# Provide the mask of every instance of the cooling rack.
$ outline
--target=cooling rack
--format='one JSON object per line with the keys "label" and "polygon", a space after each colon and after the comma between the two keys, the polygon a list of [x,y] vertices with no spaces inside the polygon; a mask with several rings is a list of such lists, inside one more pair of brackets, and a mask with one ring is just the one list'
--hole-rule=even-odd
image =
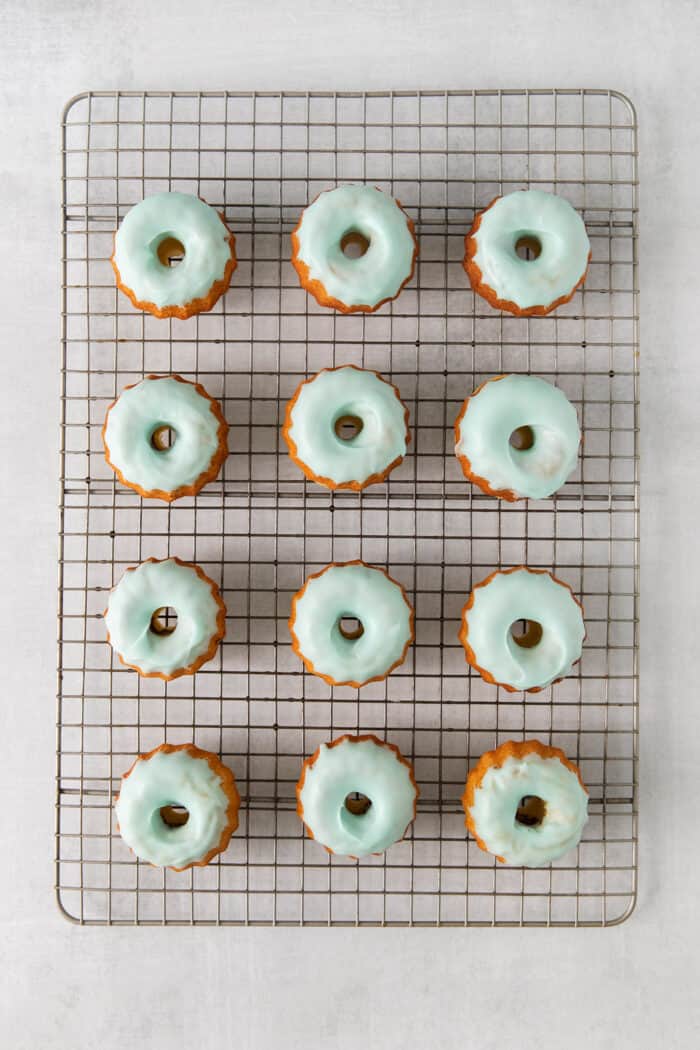
{"label": "cooling rack", "polygon": [[[86,93],[69,102],[63,120],[63,322],[56,879],[59,904],[68,917],[86,924],[483,925],[608,925],[631,913],[636,891],[637,619],[638,601],[636,123],[632,104],[616,91],[543,90],[356,93]],[[511,504],[485,497],[465,482],[453,453],[453,423],[463,399],[486,377],[506,371],[535,373],[558,383],[578,409],[586,438],[578,471],[552,500]],[[398,197],[416,224],[421,254],[415,277],[396,302],[369,316],[344,316],[322,309],[301,290],[289,260],[289,235],[302,209],[321,189],[352,180],[371,182]],[[590,791],[591,816],[579,849],[542,871],[502,867],[467,838],[459,801],[467,769],[482,752],[506,740],[533,736],[561,747],[578,763]],[[464,235],[476,211],[499,193],[529,186],[558,191],[583,213],[593,250],[584,291],[547,318],[519,319],[495,311],[471,293],[461,265]],[[134,756],[163,742],[192,741],[221,755],[237,776],[242,795],[241,826],[226,853],[208,867],[175,874],[135,861],[116,831],[110,800]],[[118,485],[104,461],[99,431],[108,405],[124,386],[148,374],[174,371],[198,380],[225,406],[232,448],[221,479],[170,507],[142,499]],[[285,403],[304,376],[342,362],[375,368],[396,384],[411,412],[411,452],[387,482],[360,494],[329,493],[302,478],[279,438]],[[522,563],[548,569],[571,585],[584,602],[588,635],[580,665],[568,679],[538,695],[509,694],[485,683],[467,668],[457,637],[459,613],[472,585],[494,569]],[[308,575],[331,561],[358,558],[386,567],[406,588],[416,609],[416,642],[405,663],[385,681],[361,689],[333,688],[305,672],[290,649],[287,619],[292,595]],[[239,266],[230,289],[213,310],[184,322],[141,315],[116,289],[109,261],[114,230],[129,208],[145,196],[169,188],[198,194],[223,212],[237,239]],[[377,732],[413,760],[422,796],[410,836],[381,856],[357,861],[329,856],[303,833],[293,799],[301,762],[318,744],[344,732]],[[101,619],[108,590],[129,564],[170,554],[196,561],[221,585],[228,612],[226,638],[216,658],[197,674],[168,684],[140,678],[114,660]]]}

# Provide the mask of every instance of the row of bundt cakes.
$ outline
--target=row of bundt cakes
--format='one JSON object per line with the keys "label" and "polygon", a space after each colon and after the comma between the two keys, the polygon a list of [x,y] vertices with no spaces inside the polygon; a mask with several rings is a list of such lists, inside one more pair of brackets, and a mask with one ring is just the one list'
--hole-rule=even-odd
{"label": "row of bundt cakes", "polygon": [[[402,585],[381,568],[358,561],[331,564],[309,577],[292,599],[289,623],[292,647],[308,671],[334,686],[360,687],[384,679],[403,662],[414,639],[414,611]],[[582,607],[568,586],[548,572],[522,566],[494,572],[475,585],[462,611],[459,635],[468,663],[487,681],[510,691],[536,692],[568,675],[581,655],[585,632]],[[213,656],[225,632],[226,611],[218,586],[198,566],[172,557],[160,560],[151,558],[127,570],[111,591],[104,615],[108,640],[122,663],[142,676],[170,681],[194,673]],[[177,612],[176,627],[164,613],[172,608]]]}
{"label": "row of bundt cakes", "polygon": [[[348,184],[322,192],[304,211],[291,236],[292,260],[302,286],[322,305],[344,313],[372,312],[397,297],[413,275],[418,249],[414,226],[397,200],[372,185]],[[582,218],[564,198],[539,190],[519,190],[493,200],[486,209],[477,213],[465,240],[464,266],[473,290],[494,307],[521,316],[545,315],[569,300],[585,279],[590,258],[590,244]],[[159,317],[185,318],[210,309],[227,289],[237,265],[234,234],[229,230],[223,216],[194,195],[166,191],[146,198],[129,210],[116,233],[112,260],[117,283],[135,307]]]}
{"label": "row of bundt cakes", "polygon": [[[581,437],[576,410],[559,388],[536,376],[514,374],[491,377],[479,386],[464,402],[455,421],[455,453],[467,478],[486,493],[510,501],[526,498],[546,498],[558,490],[576,467]],[[301,383],[287,404],[282,431],[290,456],[310,480],[331,489],[360,491],[385,479],[403,460],[410,442],[409,413],[396,387],[374,371],[348,365],[324,369]],[[218,474],[228,452],[228,427],[220,405],[197,383],[188,382],[179,375],[151,376],[125,388],[108,409],[102,431],[106,460],[121,482],[144,497],[169,501],[195,494]]]}
{"label": "row of bundt cakes", "polygon": [[[500,862],[538,868],[559,858],[577,844],[587,820],[588,794],[576,766],[558,749],[530,739],[521,743],[509,741],[484,755],[469,773],[461,800],[468,827],[482,849],[495,855]],[[119,830],[128,847],[142,860],[178,871],[206,864],[226,849],[238,825],[240,798],[233,772],[215,755],[191,744],[163,745],[139,757],[123,776],[115,807]],[[395,746],[371,735],[345,735],[319,747],[304,763],[296,786],[297,812],[309,835],[330,853],[357,858],[381,853],[403,837],[415,817],[419,790],[411,764]]]}

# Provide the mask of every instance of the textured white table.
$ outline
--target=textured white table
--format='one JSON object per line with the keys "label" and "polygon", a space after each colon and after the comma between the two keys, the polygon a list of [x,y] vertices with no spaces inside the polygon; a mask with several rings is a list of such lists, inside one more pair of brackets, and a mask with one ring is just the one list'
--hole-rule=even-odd
{"label": "textured white table", "polygon": [[[0,416],[3,510],[1,631],[6,682],[0,709],[3,864],[0,870],[0,1007],[4,1046],[111,1050],[138,1042],[155,1050],[176,1042],[254,1048],[440,1046],[609,1048],[691,1048],[700,1037],[697,797],[698,698],[688,655],[698,650],[694,599],[699,580],[695,559],[697,404],[700,367],[696,280],[700,222],[695,197],[700,151],[698,40],[700,7],[696,0],[504,2],[368,0],[251,4],[172,0],[165,4],[32,0],[0,8],[0,109],[3,127],[0,328],[5,371]],[[63,101],[84,88],[304,89],[553,86],[618,87],[636,102],[640,122],[643,441],[641,892],[637,911],[624,926],[604,931],[436,930],[86,930],[67,925],[53,904],[54,661],[59,329],[59,119]]]}

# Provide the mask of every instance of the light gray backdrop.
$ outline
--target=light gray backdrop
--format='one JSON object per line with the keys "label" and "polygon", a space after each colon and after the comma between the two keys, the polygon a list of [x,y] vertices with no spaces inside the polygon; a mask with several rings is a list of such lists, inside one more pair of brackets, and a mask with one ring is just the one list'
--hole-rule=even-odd
{"label": "light gray backdrop", "polygon": [[[699,957],[698,724],[697,524],[700,351],[698,324],[700,121],[698,117],[700,4],[695,0],[568,0],[461,2],[457,0],[319,0],[282,2],[43,0],[0,4],[0,356],[0,454],[2,513],[0,634],[5,681],[0,701],[0,807],[3,849],[0,865],[0,1037],[3,1046],[110,1050],[137,1045],[154,1050],[175,1044],[259,1048],[515,1047],[690,1049],[700,1035]],[[641,893],[637,912],[624,926],[606,931],[430,930],[84,930],[69,925],[57,914],[52,894],[59,323],[59,118],[64,100],[82,89],[339,89],[609,86],[627,93],[638,107],[641,157],[641,290],[643,391]]]}

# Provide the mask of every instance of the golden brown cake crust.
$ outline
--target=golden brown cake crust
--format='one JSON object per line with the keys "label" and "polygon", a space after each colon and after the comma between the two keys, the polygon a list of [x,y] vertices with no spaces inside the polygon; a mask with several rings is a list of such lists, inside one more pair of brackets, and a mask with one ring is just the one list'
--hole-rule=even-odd
{"label": "golden brown cake crust", "polygon": [[585,271],[570,292],[545,305],[537,305],[522,309],[512,301],[499,299],[495,291],[484,281],[482,271],[474,260],[478,248],[475,236],[480,227],[483,216],[500,198],[500,194],[475,216],[471,229],[465,238],[465,255],[463,261],[463,266],[469,278],[472,290],[486,300],[493,307],[521,317],[544,316],[572,299],[578,288],[582,286],[586,278],[591,257],[591,252],[589,252]]}
{"label": "golden brown cake crust", "polygon": [[[157,678],[167,682],[186,675],[193,674],[215,655],[217,648],[225,633],[226,608],[221,596],[219,587],[197,564],[184,561],[175,556],[167,559],[160,559],[152,557],[146,559],[138,565],[127,567],[126,573],[136,571],[141,564],[154,563],[170,560],[175,561],[178,565],[194,570],[198,577],[209,586],[218,608],[216,622],[216,629],[205,652],[199,655],[193,663],[182,668],[178,668],[170,674],[162,672],[145,672],[138,665],[128,663],[117,650],[117,656],[123,665],[134,670],[144,678]],[[106,640],[111,645],[110,633],[106,630]],[[103,617],[108,613],[104,610]]]}
{"label": "golden brown cake crust", "polygon": [[302,471],[308,479],[333,490],[338,489],[360,491],[369,486],[384,481],[393,470],[406,458],[402,455],[395,458],[384,471],[370,475],[363,480],[355,480],[338,483],[331,478],[315,474],[307,464],[299,457],[297,447],[291,435],[292,419],[293,410],[304,386],[312,382],[318,375],[350,368],[356,371],[369,371],[393,389],[404,410],[405,432],[406,444],[410,443],[411,437],[409,426],[409,411],[401,398],[398,388],[377,371],[358,368],[355,364],[322,369],[315,375],[301,382],[292,397],[286,404],[285,419],[282,429],[282,434],[287,445],[290,457]]}
{"label": "golden brown cake crust", "polygon": [[230,258],[226,264],[223,277],[214,282],[206,296],[194,299],[187,303],[179,305],[169,305],[162,308],[151,302],[139,300],[133,290],[123,283],[116,263],[114,249],[110,260],[115,275],[117,287],[129,298],[135,308],[142,310],[162,319],[173,317],[184,320],[196,314],[209,311],[229,287],[233,273],[237,266],[237,261],[235,249],[235,236],[229,229],[222,213],[217,213],[227,232],[230,251]]}
{"label": "golden brown cake crust", "polygon": [[[413,607],[408,599],[405,588],[384,569],[377,566],[369,565],[360,559],[356,559],[348,562],[332,562],[323,569],[308,576],[302,588],[292,597],[291,612],[288,624],[292,640],[292,649],[302,662],[309,672],[322,679],[331,686],[346,685],[350,687],[359,688],[372,682],[383,681],[405,660],[408,650],[415,640],[415,613]],[[351,681],[339,683],[330,676],[319,672],[311,661],[302,652],[294,630],[294,625],[296,618],[296,603],[302,598],[310,581],[320,577],[328,569],[332,567],[344,567],[360,565],[383,573],[391,583],[399,587],[405,602],[409,609],[409,627],[410,635],[405,644],[401,655],[383,674],[372,677],[362,682]]]}
{"label": "golden brown cake crust", "polygon": [[[402,763],[408,770],[411,783],[415,790],[415,796],[413,804],[413,814],[411,819],[404,830],[403,837],[411,823],[415,820],[417,809],[417,801],[420,796],[420,789],[415,778],[412,764],[402,754],[397,746],[382,740],[373,734],[354,735],[350,734],[345,734],[326,744],[329,749],[337,746],[346,741],[354,744],[366,741],[371,741],[375,744],[393,751],[398,761]],[[311,757],[304,760],[301,774],[296,786],[297,814],[304,824],[305,829],[310,839],[315,839],[314,833],[310,827],[304,820],[301,796],[305,782],[307,770],[313,767],[321,752],[320,745]],[[323,848],[331,855],[335,852],[324,844]]]}
{"label": "golden brown cake crust", "polygon": [[[135,483],[128,480],[110,458],[110,451],[106,437],[107,424],[110,412],[118,402],[119,396],[108,406],[101,432],[106,461],[118,478],[121,483],[145,498],[156,498],[169,502],[185,496],[192,496],[199,492],[206,484],[215,479],[228,455],[228,446],[227,439],[229,427],[223,415],[220,403],[209,395],[202,385],[185,379],[178,374],[160,375],[149,374],[145,379],[152,380],[171,379],[194,387],[198,394],[210,402],[210,410],[217,420],[218,424],[217,434],[218,446],[207,469],[200,474],[190,485],[184,485],[169,491],[157,489],[147,490]],[[139,385],[140,381],[125,387],[122,393]]]}
{"label": "golden brown cake crust", "polygon": [[[406,223],[414,243],[414,249],[409,273],[400,286],[395,295],[387,297],[373,305],[362,304],[348,305],[328,294],[322,282],[318,279],[311,278],[309,267],[299,256],[300,245],[297,233],[303,220],[305,208],[302,212],[299,220],[291,235],[292,251],[291,261],[297,273],[302,287],[315,298],[319,305],[335,309],[344,314],[359,312],[369,313],[374,312],[387,303],[396,299],[406,285],[413,278],[418,252],[418,242],[416,237],[414,223],[405,212],[399,199],[393,198],[398,206],[404,212]],[[312,203],[322,194],[317,194]],[[333,192],[327,189],[323,192]]]}
{"label": "golden brown cake crust", "polygon": [[[189,868],[205,866],[218,854],[226,850],[232,836],[238,828],[239,820],[240,795],[238,791],[234,773],[215,754],[201,749],[193,744],[172,745],[165,743],[156,748],[137,757],[127,772],[123,774],[122,781],[128,778],[140,761],[147,761],[160,752],[168,754],[185,750],[192,758],[205,760],[213,772],[219,779],[221,786],[229,801],[226,813],[227,823],[222,832],[218,843],[200,859],[182,867],[170,867],[175,871],[183,871]],[[114,798],[115,805],[119,798],[119,791]]]}
{"label": "golden brown cake crust", "polygon": [[[561,749],[543,744],[536,739],[522,742],[507,741],[494,750],[484,753],[480,758],[476,766],[469,772],[461,801],[466,816],[465,825],[474,838],[478,846],[485,852],[490,852],[483,840],[479,837],[471,812],[475,799],[475,793],[490,768],[500,768],[509,757],[521,759],[532,753],[536,753],[543,758],[556,758],[576,775],[584,791],[589,794],[577,766],[569,760]],[[498,862],[505,863],[504,857],[496,856]]]}
{"label": "golden brown cake crust", "polygon": [[[569,585],[544,569],[535,569],[521,565],[502,570],[496,570],[490,574],[483,580],[473,586],[468,600],[462,610],[461,619],[461,626],[457,636],[463,647],[468,664],[476,670],[483,679],[489,683],[500,687],[511,693],[517,692],[536,693],[541,691],[546,687],[534,686],[525,690],[520,690],[508,684],[497,681],[489,671],[479,665],[474,652],[468,642],[468,624],[466,615],[474,604],[476,591],[486,586],[498,575],[507,575],[521,570],[540,575],[548,575],[555,583],[567,589],[583,614],[583,606]],[[553,685],[564,679],[560,677],[548,684]],[[572,666],[581,661],[579,657]]]}

